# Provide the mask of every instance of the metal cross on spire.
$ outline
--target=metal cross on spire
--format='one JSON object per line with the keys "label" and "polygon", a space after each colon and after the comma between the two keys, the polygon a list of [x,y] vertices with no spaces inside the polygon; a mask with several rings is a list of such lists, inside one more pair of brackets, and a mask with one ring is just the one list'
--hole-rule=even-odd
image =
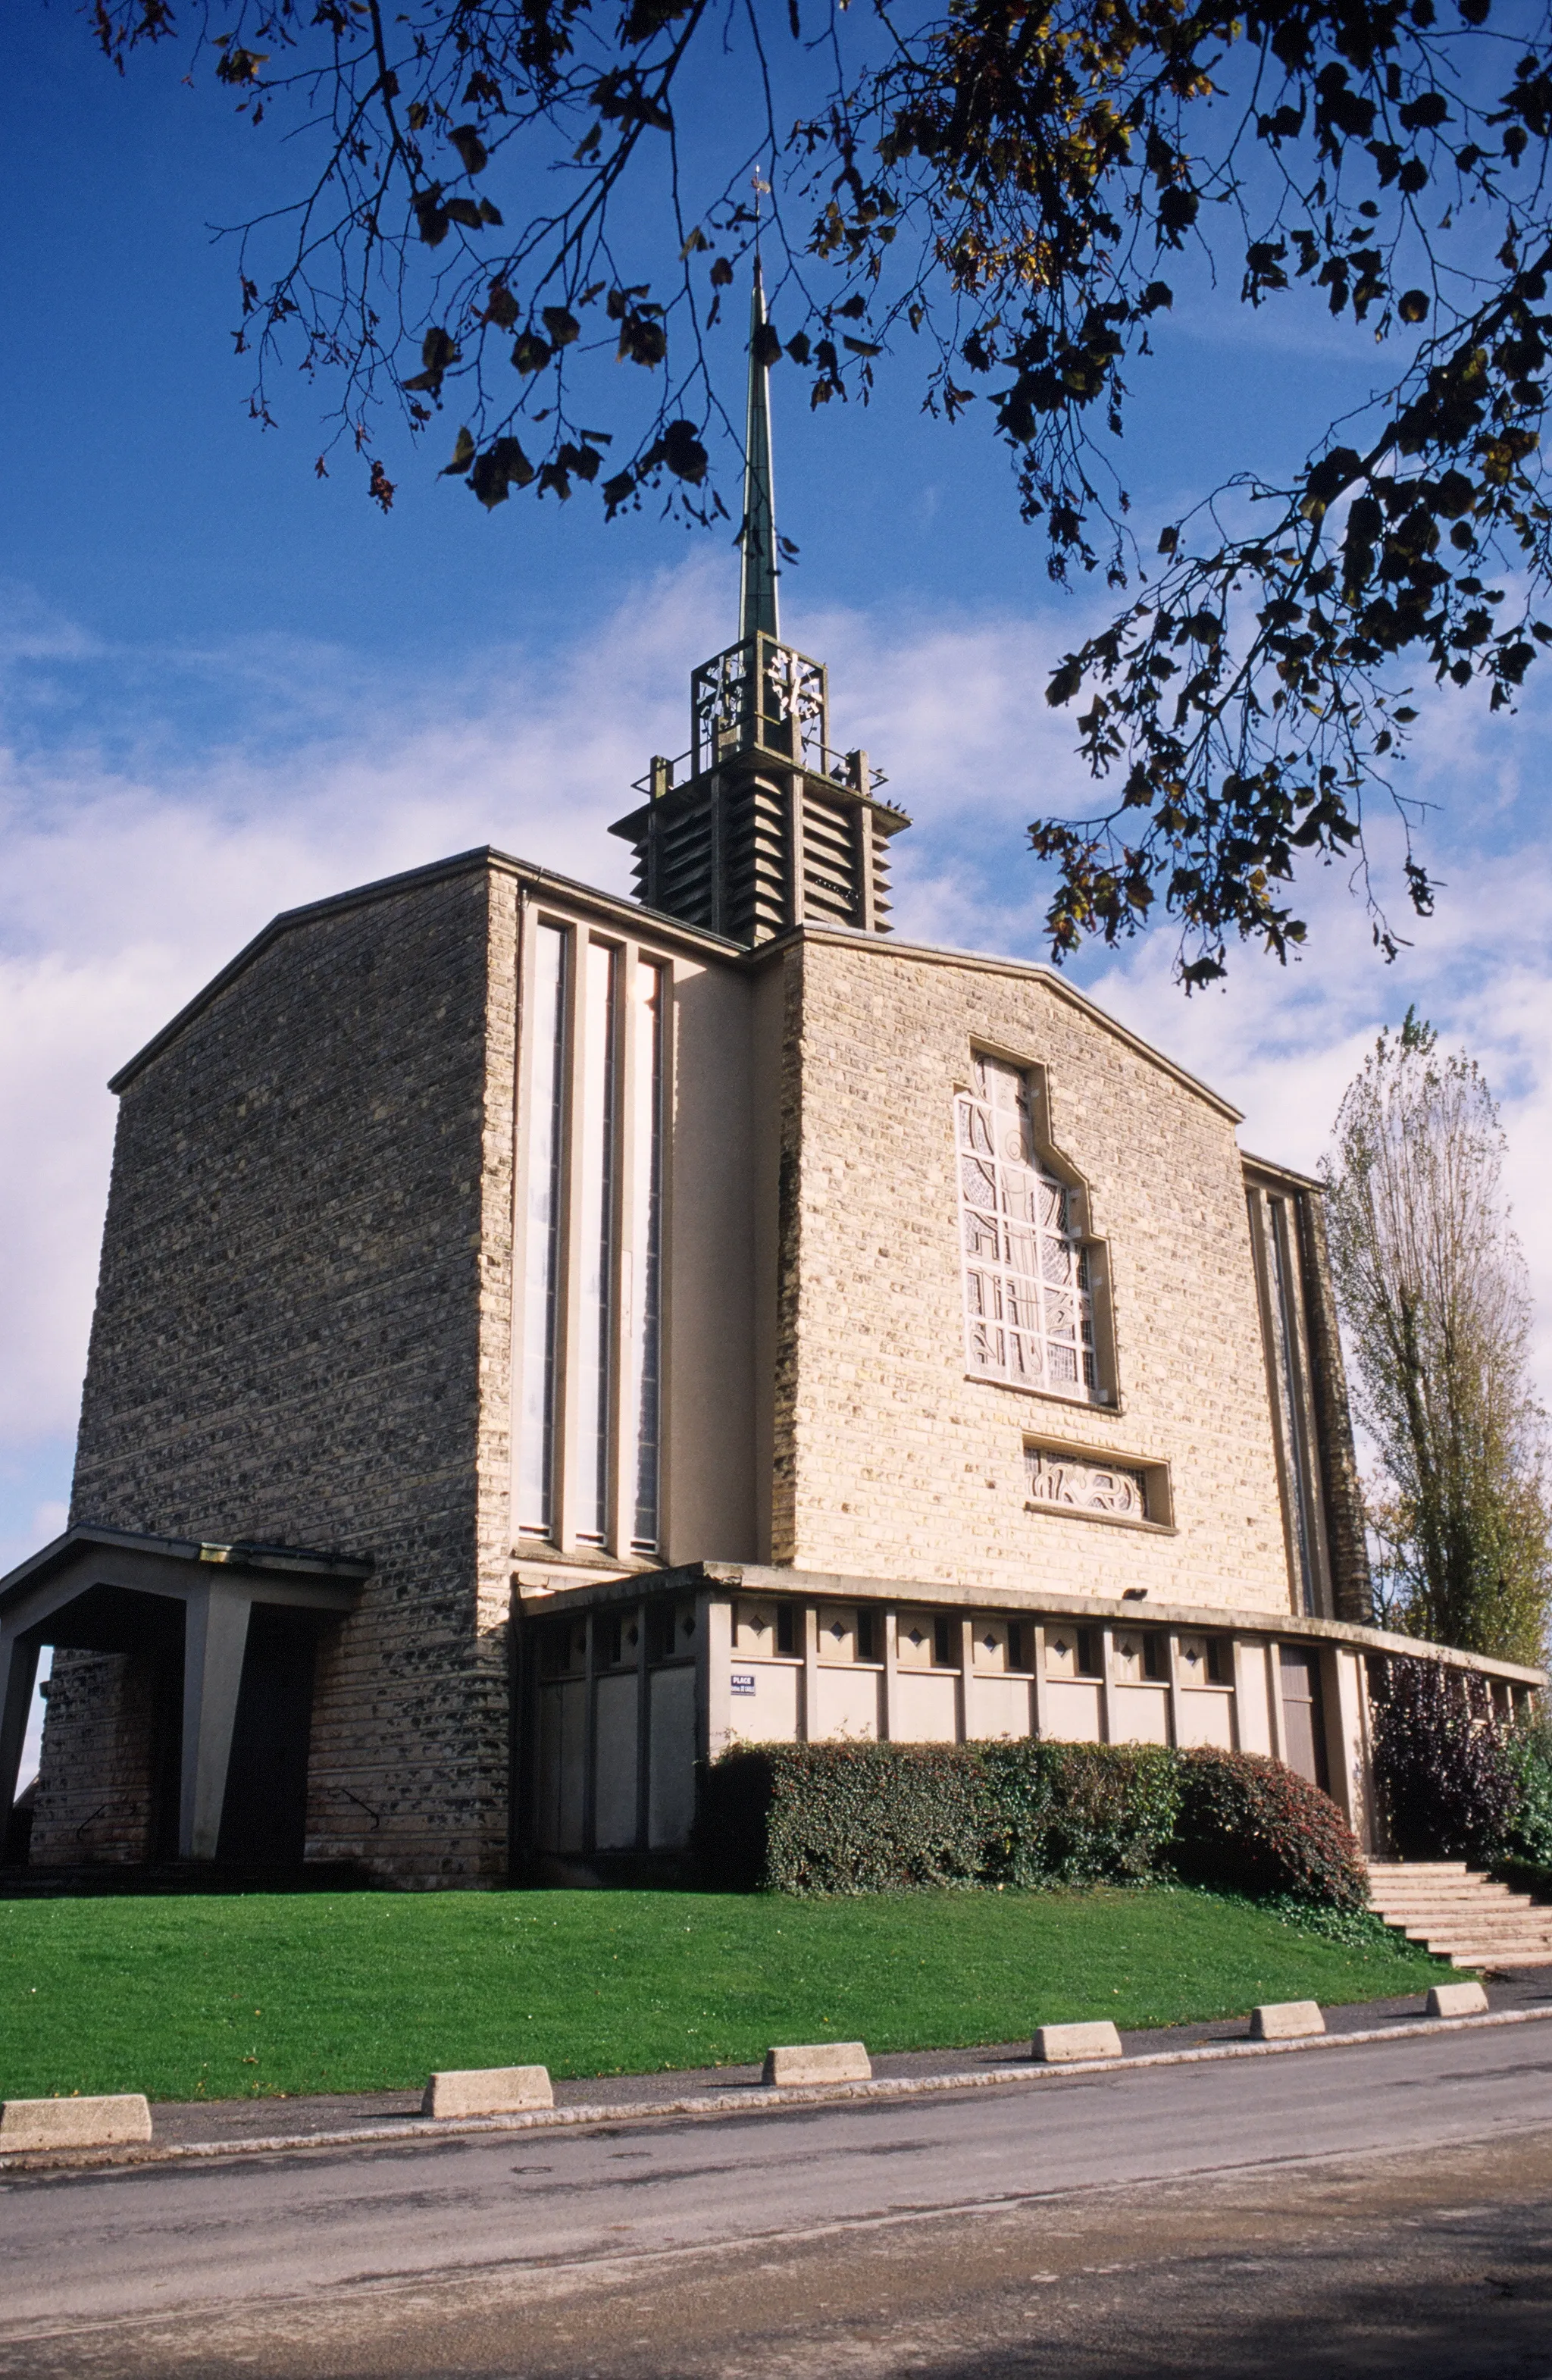
{"label": "metal cross on spire", "polygon": [[757,247],[751,307],[741,573],[741,638],[747,638],[758,632],[778,637],[777,566],[767,362],[763,355],[766,319],[761,262]]}

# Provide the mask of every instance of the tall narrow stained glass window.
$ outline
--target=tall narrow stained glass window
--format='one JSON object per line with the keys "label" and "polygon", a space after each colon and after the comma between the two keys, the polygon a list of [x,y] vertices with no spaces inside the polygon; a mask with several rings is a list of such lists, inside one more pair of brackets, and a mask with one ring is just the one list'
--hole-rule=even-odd
{"label": "tall narrow stained glass window", "polygon": [[956,1098],[956,1137],[968,1370],[1017,1386],[1096,1397],[1100,1393],[1087,1258],[1078,1232],[1074,1193],[1039,1163],[1027,1076],[1020,1069],[992,1058],[976,1058],[973,1088]]}
{"label": "tall narrow stained glass window", "polygon": [[516,1525],[524,1533],[547,1536],[552,1525],[554,1467],[556,1345],[561,1236],[561,1196],[566,1017],[567,934],[561,929],[540,924],[537,929],[529,1035],[528,1147]]}
{"label": "tall narrow stained glass window", "polygon": [[634,1036],[632,1245],[627,1251],[627,1321],[630,1392],[629,1410],[635,1421],[635,1466],[632,1549],[644,1552],[658,1550],[660,1533],[661,1362],[662,1166],[662,1112],[665,1014],[665,970],[654,964],[639,961],[634,970],[632,1029]]}
{"label": "tall narrow stained glass window", "polygon": [[587,947],[584,1044],[581,1089],[582,1122],[580,1228],[582,1260],[581,1304],[576,1338],[578,1368],[576,1536],[580,1541],[603,1543],[609,1527],[611,1355],[613,1332],[614,1184],[617,1157],[616,1084],[616,989],[618,953],[595,941]]}
{"label": "tall narrow stained glass window", "polygon": [[1303,1425],[1303,1384],[1301,1378],[1293,1256],[1291,1245],[1291,1210],[1288,1199],[1268,1196],[1265,1202],[1268,1317],[1272,1340],[1270,1354],[1285,1463],[1289,1524],[1301,1606],[1305,1614],[1316,1614],[1318,1605],[1308,1485],[1308,1453]]}

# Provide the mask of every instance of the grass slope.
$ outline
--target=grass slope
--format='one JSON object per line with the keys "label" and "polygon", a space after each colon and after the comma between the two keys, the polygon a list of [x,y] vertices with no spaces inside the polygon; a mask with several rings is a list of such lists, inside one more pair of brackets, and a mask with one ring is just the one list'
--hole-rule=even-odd
{"label": "grass slope", "polygon": [[1420,1991],[1437,1971],[1424,1953],[1330,1944],[1240,1900],[1182,1889],[925,1894],[809,1902],[777,1897],[593,1891],[0,1901],[0,2097],[135,2089],[174,2099],[418,2086],[431,2069],[541,2061],[561,2076],[752,2061],[772,2042],[861,2037],[875,2050],[999,2042],[1027,2035],[1035,2023],[1108,2016],[1134,2028],[1231,2015],[1259,2001],[1311,1997],[1332,2003]]}

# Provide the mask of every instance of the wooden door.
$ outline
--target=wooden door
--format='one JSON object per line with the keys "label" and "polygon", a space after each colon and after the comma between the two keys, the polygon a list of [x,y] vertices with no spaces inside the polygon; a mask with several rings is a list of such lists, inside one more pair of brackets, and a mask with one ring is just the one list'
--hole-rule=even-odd
{"label": "wooden door", "polygon": [[1328,1789],[1318,1659],[1316,1650],[1284,1645],[1279,1647],[1281,1693],[1287,1764],[1322,1790]]}

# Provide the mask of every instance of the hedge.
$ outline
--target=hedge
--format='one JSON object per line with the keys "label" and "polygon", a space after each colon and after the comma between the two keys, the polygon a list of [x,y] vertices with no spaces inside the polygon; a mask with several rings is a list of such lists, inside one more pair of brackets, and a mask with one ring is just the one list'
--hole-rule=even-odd
{"label": "hedge", "polygon": [[1025,1741],[941,1745],[842,1742],[737,1747],[701,1769],[696,1842],[700,1875],[714,1888],[839,1895],[935,1888],[1145,1880],[1171,1873],[1228,1888],[1352,1910],[1365,1905],[1368,1883],[1360,1850],[1335,1804],[1305,1780],[1270,1759],[1206,1748],[1189,1751]]}
{"label": "hedge", "polygon": [[1175,1870],[1188,1879],[1259,1897],[1288,1896],[1295,1900],[1353,1912],[1368,1904],[1367,1868],[1358,1843],[1335,1803],[1300,1775],[1272,1758],[1202,1748],[1181,1756],[1181,1808],[1170,1853]]}

